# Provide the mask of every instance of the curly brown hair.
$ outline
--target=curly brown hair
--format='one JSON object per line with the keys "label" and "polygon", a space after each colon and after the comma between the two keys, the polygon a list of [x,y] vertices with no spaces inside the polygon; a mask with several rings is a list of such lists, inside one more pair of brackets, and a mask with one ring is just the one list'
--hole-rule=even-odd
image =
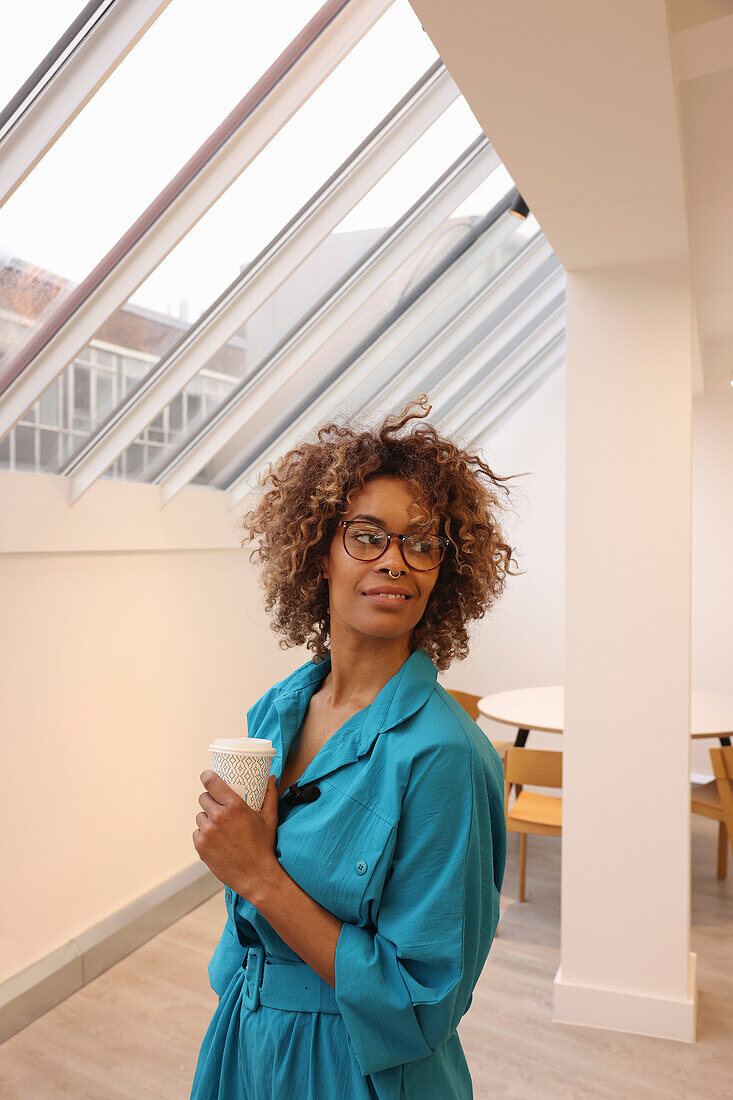
{"label": "curly brown hair", "polygon": [[[505,542],[495,516],[501,505],[496,489],[510,490],[501,483],[522,475],[498,476],[481,460],[440,435],[427,423],[398,438],[397,434],[411,419],[426,417],[431,410],[426,394],[421,394],[398,415],[386,418],[378,429],[355,430],[346,423],[329,423],[316,430],[316,441],[303,440],[260,474],[259,486],[273,485],[242,518],[243,545],[261,535],[259,544],[249,555],[250,562],[260,560],[265,564],[260,580],[266,592],[265,611],[276,610],[270,629],[283,635],[280,649],[304,644],[315,653],[317,664],[327,656],[330,625],[328,585],[319,565],[327,554],[341,514],[349,509],[351,497],[375,476],[395,476],[410,483],[430,514],[430,521],[449,543],[424,614],[412,633],[412,648],[424,648],[439,670],[446,670],[453,659],[463,660],[468,654],[467,622],[482,618],[504,589],[514,549]],[[417,404],[424,412],[410,411]]]}

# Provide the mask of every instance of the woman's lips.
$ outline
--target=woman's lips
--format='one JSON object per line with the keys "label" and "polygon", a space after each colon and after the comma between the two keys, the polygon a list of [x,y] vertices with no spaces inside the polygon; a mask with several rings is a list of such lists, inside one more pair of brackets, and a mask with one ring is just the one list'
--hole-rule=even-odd
{"label": "woman's lips", "polygon": [[402,608],[409,602],[409,598],[400,597],[396,598],[390,596],[374,594],[364,594],[366,598],[380,606],[395,608]]}

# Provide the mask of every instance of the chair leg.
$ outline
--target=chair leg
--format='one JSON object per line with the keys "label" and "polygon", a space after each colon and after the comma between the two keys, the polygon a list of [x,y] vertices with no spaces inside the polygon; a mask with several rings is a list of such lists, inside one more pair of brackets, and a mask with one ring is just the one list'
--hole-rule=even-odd
{"label": "chair leg", "polygon": [[727,875],[727,831],[726,824],[722,819],[719,823],[718,848],[717,869],[717,877],[720,879],[725,879]]}
{"label": "chair leg", "polygon": [[525,880],[527,833],[520,833],[520,854],[519,877],[519,901],[522,902],[525,900]]}

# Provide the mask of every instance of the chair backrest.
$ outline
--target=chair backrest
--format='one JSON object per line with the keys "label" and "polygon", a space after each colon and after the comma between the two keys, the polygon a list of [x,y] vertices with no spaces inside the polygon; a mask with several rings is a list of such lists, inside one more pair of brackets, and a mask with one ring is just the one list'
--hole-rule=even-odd
{"label": "chair backrest", "polygon": [[507,784],[530,784],[543,787],[562,787],[562,751],[528,749],[524,747],[511,746],[506,751],[504,762],[504,776]]}
{"label": "chair backrest", "polygon": [[733,745],[709,749],[712,764],[726,824],[733,822]]}
{"label": "chair backrest", "polygon": [[463,707],[474,721],[477,721],[479,716],[478,701],[482,696],[456,690],[446,689],[451,696]]}

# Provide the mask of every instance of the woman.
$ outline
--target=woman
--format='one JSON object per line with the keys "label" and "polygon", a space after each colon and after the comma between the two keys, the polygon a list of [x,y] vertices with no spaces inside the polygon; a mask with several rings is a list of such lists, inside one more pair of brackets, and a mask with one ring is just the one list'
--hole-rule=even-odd
{"label": "woman", "polygon": [[503,589],[512,553],[496,523],[498,475],[427,425],[398,437],[406,423],[431,411],[425,395],[419,396],[423,413],[406,410],[374,432],[330,424],[285,455],[267,475],[273,485],[242,521],[247,538],[261,537],[253,554],[264,562],[265,605],[283,647],[306,644],[316,655],[266,692],[247,713],[249,737],[271,739],[277,751],[264,805],[255,813],[211,771],[205,771],[194,842],[200,857],[226,886],[227,921],[208,973],[220,1000],[200,1049],[190,1100],[338,1100],[473,1097],[472,1081],[455,1027],[468,1009],[496,929],[506,848],[501,761],[485,735],[437,681],[437,673],[468,654],[467,621],[481,617]]}

